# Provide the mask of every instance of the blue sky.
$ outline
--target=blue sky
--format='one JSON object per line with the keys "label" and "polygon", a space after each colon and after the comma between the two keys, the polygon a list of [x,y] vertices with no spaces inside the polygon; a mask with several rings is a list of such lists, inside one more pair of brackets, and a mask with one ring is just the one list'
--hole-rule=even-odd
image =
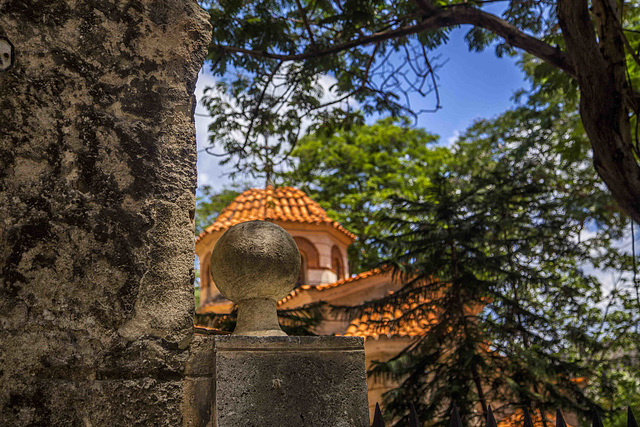
{"label": "blue sky", "polygon": [[[417,125],[433,133],[440,135],[442,143],[451,142],[458,132],[463,131],[477,119],[494,117],[513,105],[511,98],[515,90],[529,85],[523,80],[524,74],[517,68],[515,58],[507,57],[497,58],[492,47],[481,53],[469,51],[464,39],[465,29],[457,29],[452,33],[450,43],[434,52],[441,55],[441,60],[449,60],[438,72],[438,82],[442,109],[435,113],[427,113],[420,116]],[[433,101],[430,99],[422,101],[425,108],[433,108]],[[419,105],[419,100],[416,96],[412,101]]]}
{"label": "blue sky", "polygon": [[[492,48],[480,53],[470,52],[464,40],[464,36],[468,28],[453,30],[449,43],[434,52],[441,55],[440,61],[449,60],[438,72],[438,80],[442,109],[435,113],[425,113],[419,117],[417,125],[439,135],[443,144],[451,144],[459,132],[463,131],[477,119],[494,117],[513,105],[511,98],[515,90],[529,85],[523,80],[524,75],[517,67],[514,58],[507,57],[497,58]],[[201,151],[207,144],[207,126],[209,121],[206,117],[196,116],[196,131],[198,146],[198,185],[210,185],[218,189],[230,183],[229,178],[223,174],[229,170],[218,165],[218,159]],[[215,84],[206,63],[199,75],[196,96],[200,102],[204,88]],[[434,102],[432,96],[425,99],[415,95],[410,101],[417,108],[433,108]],[[206,114],[206,110],[199,102],[197,113]]]}

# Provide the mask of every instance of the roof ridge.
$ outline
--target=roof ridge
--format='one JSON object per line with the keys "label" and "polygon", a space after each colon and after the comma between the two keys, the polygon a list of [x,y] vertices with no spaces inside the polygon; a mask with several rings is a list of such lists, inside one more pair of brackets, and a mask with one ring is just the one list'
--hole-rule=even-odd
{"label": "roof ridge", "polygon": [[327,213],[320,204],[315,201],[301,189],[291,186],[279,186],[268,185],[264,188],[251,188],[240,193],[227,207],[223,208],[214,223],[210,225],[196,238],[196,243],[207,234],[228,228],[238,223],[253,220],[262,220],[292,222],[311,224],[326,224],[344,234],[352,241],[356,239],[355,235],[347,230],[338,222],[329,217]]}
{"label": "roof ridge", "polygon": [[294,289],[286,296],[279,301],[278,301],[277,305],[283,304],[295,297],[303,291],[314,290],[320,292],[325,290],[334,288],[361,280],[370,277],[390,271],[391,267],[387,265],[383,265],[351,276],[349,277],[340,279],[330,283],[326,283],[315,285],[303,285]]}

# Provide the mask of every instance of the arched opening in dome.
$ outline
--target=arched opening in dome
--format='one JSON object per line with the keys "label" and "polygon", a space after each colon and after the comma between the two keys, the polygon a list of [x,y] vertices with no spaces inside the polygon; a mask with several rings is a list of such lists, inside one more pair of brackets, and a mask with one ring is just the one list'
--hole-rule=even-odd
{"label": "arched opening in dome", "polygon": [[300,271],[298,279],[296,283],[296,287],[297,287],[308,284],[307,273],[307,257],[305,253],[301,251],[300,252],[301,260]]}
{"label": "arched opening in dome", "polygon": [[338,247],[334,245],[331,250],[332,266],[332,271],[336,274],[337,280],[344,278],[344,269],[343,264],[342,255]]}
{"label": "arched opening in dome", "polygon": [[294,240],[297,245],[300,252],[302,254],[306,257],[306,269],[313,268],[319,268],[319,254],[317,249],[315,245],[309,240],[303,237],[293,236]]}

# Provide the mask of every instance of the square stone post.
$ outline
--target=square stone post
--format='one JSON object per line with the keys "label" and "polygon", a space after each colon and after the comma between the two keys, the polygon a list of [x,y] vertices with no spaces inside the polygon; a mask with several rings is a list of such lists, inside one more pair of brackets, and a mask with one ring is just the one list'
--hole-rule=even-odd
{"label": "square stone post", "polygon": [[308,427],[368,427],[369,418],[365,370],[364,341],[359,337],[257,337],[232,335],[228,336],[215,336],[213,340],[215,381],[213,397],[213,427],[303,426]]}
{"label": "square stone post", "polygon": [[[198,336],[196,350],[187,366],[193,388],[193,425],[221,427],[298,427],[368,427],[369,418],[365,370],[364,339],[357,337],[288,337],[280,328],[277,321],[276,301],[288,294],[294,285],[300,268],[299,251],[292,237],[281,227],[267,222],[251,221],[231,227],[217,242],[211,257],[211,268],[213,279],[223,295],[239,305],[237,327],[232,335]],[[207,396],[209,403],[197,396]]]}

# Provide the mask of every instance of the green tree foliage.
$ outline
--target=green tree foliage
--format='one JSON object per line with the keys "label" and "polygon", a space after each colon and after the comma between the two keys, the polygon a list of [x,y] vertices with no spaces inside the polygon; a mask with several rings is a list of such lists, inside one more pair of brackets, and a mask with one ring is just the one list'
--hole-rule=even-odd
{"label": "green tree foliage", "polygon": [[[388,376],[400,382],[399,387],[386,395],[387,409],[400,425],[406,425],[408,402],[414,402],[421,419],[445,423],[454,401],[468,423],[478,423],[491,402],[502,402],[501,413],[508,413],[524,405],[538,412],[552,412],[558,407],[586,414],[592,405],[600,405],[606,389],[622,385],[607,372],[633,372],[618,356],[637,353],[640,304],[628,276],[620,278],[613,293],[606,295],[599,280],[587,271],[593,266],[628,272],[632,258],[615,248],[627,224],[585,157],[588,144],[574,108],[553,106],[539,112],[526,106],[507,113],[495,120],[477,122],[461,139],[439,166],[424,170],[429,186],[424,192],[408,197],[396,197],[386,223],[393,232],[381,240],[382,252],[393,254],[388,261],[407,283],[399,292],[356,308],[350,312],[372,314],[403,303],[414,303],[413,308],[396,320],[379,320],[386,327],[399,328],[406,322],[433,317],[437,319],[427,334],[394,358],[373,368],[372,375]],[[575,378],[587,379],[578,385]]]}
{"label": "green tree foliage", "polygon": [[453,28],[469,25],[466,37],[470,49],[481,50],[493,45],[498,55],[513,53],[517,48],[536,58],[540,84],[556,70],[566,76],[565,81],[580,93],[582,121],[593,150],[596,169],[623,210],[640,222],[640,168],[638,164],[637,117],[640,107],[637,71],[640,63],[638,29],[639,4],[637,0],[512,0],[501,2],[490,0],[275,0],[255,1],[224,0],[217,2],[201,1],[210,12],[213,29],[213,39],[209,54],[214,74],[220,78],[217,88],[207,93],[206,103],[212,115],[211,140],[222,153],[225,162],[233,162],[239,170],[269,175],[290,154],[302,130],[353,122],[355,105],[367,114],[375,112],[414,116],[420,113],[410,103],[410,93],[433,97],[433,110],[440,108],[435,72],[443,65],[430,53],[433,49],[446,43]]}
{"label": "green tree foliage", "polygon": [[195,226],[195,234],[198,235],[214,222],[223,209],[229,205],[241,192],[240,188],[245,189],[246,185],[233,185],[233,186],[217,191],[210,186],[203,186],[199,191],[200,193],[196,199]]}
{"label": "green tree foliage", "polygon": [[352,273],[357,273],[377,266],[381,255],[373,245],[373,239],[386,233],[379,220],[380,214],[392,208],[390,195],[402,195],[420,194],[428,184],[423,171],[441,156],[448,154],[448,150],[432,147],[438,138],[423,130],[410,128],[408,119],[383,119],[372,125],[355,125],[345,129],[320,132],[304,137],[292,153],[293,170],[283,176],[285,183],[304,189],[312,199],[320,203],[327,211],[330,217],[340,222],[359,237],[349,249],[349,260]]}

